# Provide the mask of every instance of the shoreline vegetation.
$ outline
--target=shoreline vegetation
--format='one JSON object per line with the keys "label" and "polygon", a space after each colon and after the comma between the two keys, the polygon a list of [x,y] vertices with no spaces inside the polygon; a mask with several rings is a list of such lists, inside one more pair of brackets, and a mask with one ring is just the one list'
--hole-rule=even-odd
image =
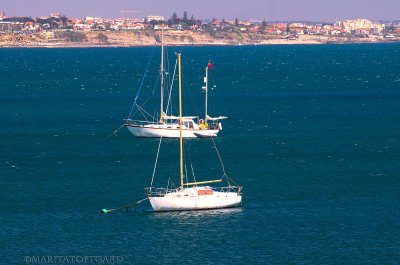
{"label": "shoreline vegetation", "polygon": [[[276,45],[299,44],[341,44],[364,43],[393,43],[400,42],[400,37],[388,39],[381,36],[332,36],[316,35],[280,36],[269,35],[256,32],[247,33],[225,32],[216,32],[211,34],[208,32],[198,32],[187,30],[181,30],[179,31],[164,31],[164,43],[170,46],[224,46],[247,45]],[[120,47],[153,46],[156,42],[157,37],[162,31],[144,31],[91,31],[87,32],[65,31],[56,32],[50,35],[37,34],[23,35],[15,33],[0,34],[0,48],[43,48],[94,47]]]}

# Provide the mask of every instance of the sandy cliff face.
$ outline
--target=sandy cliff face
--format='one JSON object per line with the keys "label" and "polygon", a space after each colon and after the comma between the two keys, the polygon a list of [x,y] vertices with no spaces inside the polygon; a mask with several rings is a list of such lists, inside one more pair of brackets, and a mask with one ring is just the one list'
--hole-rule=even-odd
{"label": "sandy cliff face", "polygon": [[[216,37],[206,33],[200,32],[184,31],[165,31],[164,34],[164,43],[171,45],[227,45],[238,44],[241,42],[233,37],[221,36]],[[150,46],[155,44],[157,37],[157,41],[160,42],[160,32],[144,31],[138,32],[103,32],[108,38],[108,43],[111,44],[125,46]],[[87,34],[89,42],[98,42],[97,37],[99,33],[97,32],[91,32]]]}
{"label": "sandy cliff face", "polygon": [[[278,36],[255,33],[207,32],[183,31],[164,31],[164,43],[167,45],[255,45],[281,44],[313,44],[336,43],[360,43],[381,42],[388,41],[378,37],[361,38],[351,37],[334,37],[310,35],[300,35],[295,39],[286,39],[282,36]],[[94,31],[90,32],[83,32],[88,41],[78,42],[70,42],[65,39],[45,36],[41,33],[28,35],[12,34],[0,34],[0,47],[118,47],[141,46],[151,46],[155,44],[156,38],[160,35],[160,31]],[[101,41],[99,37],[99,33],[108,36]],[[400,39],[389,40],[392,41],[400,41]]]}

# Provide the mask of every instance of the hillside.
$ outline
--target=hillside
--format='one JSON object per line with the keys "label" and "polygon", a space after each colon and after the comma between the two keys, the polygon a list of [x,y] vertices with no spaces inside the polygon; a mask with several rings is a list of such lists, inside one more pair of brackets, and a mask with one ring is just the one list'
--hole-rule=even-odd
{"label": "hillside", "polygon": [[[399,39],[392,39],[388,40],[381,37],[375,36],[359,38],[360,37],[333,37],[314,35],[299,35],[298,38],[287,39],[283,36],[258,33],[242,33],[218,31],[213,32],[185,31],[165,31],[164,36],[164,44],[169,45],[255,45],[282,44],[314,44],[337,43],[363,43],[386,42],[396,42],[400,41]],[[156,38],[160,33],[160,31],[91,31],[87,32],[72,32],[79,35],[83,40],[69,39],[58,32],[54,33],[50,32],[45,34],[41,33],[27,35],[19,34],[0,34],[0,47],[118,47],[141,46],[149,46],[154,45]]]}

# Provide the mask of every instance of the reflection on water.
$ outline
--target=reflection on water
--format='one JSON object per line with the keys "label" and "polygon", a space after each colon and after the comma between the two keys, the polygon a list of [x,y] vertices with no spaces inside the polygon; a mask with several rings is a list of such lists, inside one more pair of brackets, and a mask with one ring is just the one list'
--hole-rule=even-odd
{"label": "reflection on water", "polygon": [[205,218],[215,217],[222,218],[228,218],[243,213],[243,207],[236,207],[238,208],[215,209],[206,210],[186,211],[172,211],[160,212],[156,212],[149,210],[152,213],[151,218],[159,219],[174,219],[176,218],[182,220],[197,220]]}

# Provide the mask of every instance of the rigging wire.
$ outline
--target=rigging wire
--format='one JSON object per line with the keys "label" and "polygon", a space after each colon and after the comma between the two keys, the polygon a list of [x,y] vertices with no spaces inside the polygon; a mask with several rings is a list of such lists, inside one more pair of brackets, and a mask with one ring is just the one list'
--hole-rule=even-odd
{"label": "rigging wire", "polygon": [[175,64],[174,71],[171,84],[169,94],[167,105],[166,112],[166,114],[168,114],[168,110],[171,98],[171,94],[173,86],[175,74],[176,74],[176,69],[178,61],[178,59],[177,59]]}
{"label": "rigging wire", "polygon": [[153,116],[143,109],[141,106],[137,105],[139,110],[140,110],[145,119],[148,121],[144,114],[143,113],[143,112],[147,114],[149,116],[153,118],[153,120],[155,120],[154,116]]}
{"label": "rigging wire", "polygon": [[[135,105],[140,106],[136,104],[139,95],[145,78],[148,71],[149,66],[154,53],[154,52],[158,39],[159,36],[157,36],[151,53],[147,64],[146,69],[143,76],[140,84],[139,89],[134,100],[134,102],[132,106],[128,117],[127,120],[130,120]],[[125,123],[121,126],[111,134],[110,135],[106,137],[106,139],[110,137],[111,135],[116,134],[119,130],[125,126],[127,125]],[[155,85],[151,94],[145,101],[142,105],[143,107],[153,95],[154,93],[155,87]],[[133,115],[134,115],[140,110],[138,107],[138,109]],[[143,112],[141,110],[142,115],[144,116]],[[158,78],[157,80],[156,84],[158,82]],[[146,117],[145,118],[147,121]]]}
{"label": "rigging wire", "polygon": [[[151,99],[155,92],[155,89],[158,83],[158,81],[160,78],[160,76],[158,76],[153,88],[152,92],[151,93],[145,100],[141,105],[137,104],[135,105],[140,106],[143,108],[144,105]],[[136,114],[139,110],[140,109],[136,110],[132,115],[129,116],[131,117],[136,115]],[[143,116],[143,113],[142,114]]]}
{"label": "rigging wire", "polygon": [[[153,89],[151,93],[145,100],[142,105],[136,104],[136,106],[141,107],[142,110],[144,110],[143,107],[151,98],[154,95],[156,87],[160,78],[160,75],[158,75],[157,79],[154,85]],[[171,92],[175,75],[176,71],[177,63],[177,59],[175,64],[173,77],[171,85],[171,90],[170,88],[168,102],[166,113],[167,113],[169,104],[171,99]],[[139,109],[138,109],[131,115],[129,117],[135,116],[138,111],[139,113]],[[169,72],[169,64],[167,64],[168,70]],[[171,75],[168,75],[168,79],[171,79],[170,76]],[[155,119],[153,116],[149,115],[151,117],[154,119]],[[167,53],[167,57],[168,59],[168,55]],[[142,115],[144,116],[143,112]],[[167,82],[170,83],[170,81]]]}
{"label": "rigging wire", "polygon": [[187,156],[185,158],[187,157],[191,167],[193,178],[195,183],[196,181],[194,170],[192,159],[191,148],[189,147],[191,147],[189,143],[190,142],[186,142],[184,146],[185,146],[186,150],[185,148],[185,153],[187,153]]}
{"label": "rigging wire", "polygon": [[220,155],[214,140],[214,137],[209,137],[212,139],[214,146],[214,147],[216,151],[221,164],[224,175],[225,176],[227,176],[223,163],[222,159]]}
{"label": "rigging wire", "polygon": [[197,182],[195,175],[194,170],[192,163],[191,164],[191,168],[194,181],[195,182]]}
{"label": "rigging wire", "polygon": [[190,182],[188,180],[187,168],[187,166],[185,163],[185,171],[186,183]]}
{"label": "rigging wire", "polygon": [[[172,84],[170,83],[174,81],[172,79],[171,81],[170,67],[168,49],[168,47],[165,47],[166,53],[165,51],[166,57],[166,66],[167,70],[166,75],[167,83],[170,84]],[[168,113],[166,110],[166,114],[168,115]],[[176,59],[176,63],[177,65],[177,61]],[[170,99],[171,98],[167,99],[170,100]],[[171,93],[170,91],[169,93]],[[172,115],[171,113],[170,115]],[[175,76],[175,73],[174,74]],[[172,89],[172,86],[171,87]]]}
{"label": "rigging wire", "polygon": [[154,52],[158,39],[159,36],[157,36],[155,42],[154,46],[153,46],[151,54],[147,64],[146,69],[145,71],[139,87],[139,89],[133,103],[130,113],[128,117],[128,119],[130,118],[134,107],[135,106],[140,92],[145,78],[148,71],[149,66],[154,53]]}
{"label": "rigging wire", "polygon": [[[150,187],[151,186],[152,187],[154,179],[156,169],[159,155],[162,139],[163,138],[161,134],[159,145],[158,149],[155,163],[154,167],[153,172],[151,183]],[[178,60],[176,60],[174,71],[173,77],[170,90],[169,92],[169,96],[167,104],[166,113],[168,112],[169,105],[171,97],[171,95],[173,84],[174,79],[176,71],[176,68]]]}
{"label": "rigging wire", "polygon": [[[197,110],[196,105],[193,99],[194,97],[191,91],[191,89],[187,89],[188,93],[184,93],[186,94],[184,95],[189,95],[189,97],[191,101],[194,108],[195,112],[197,115],[197,116],[201,116],[199,114],[198,108]],[[189,83],[185,77],[183,75],[182,80],[183,78],[183,82],[185,86],[190,86],[188,85]],[[184,91],[186,92],[186,90]]]}
{"label": "rigging wire", "polygon": [[152,179],[151,182],[150,187],[152,187],[154,179],[156,168],[158,160],[160,150],[162,139],[162,137],[163,139],[162,134],[160,138],[157,154],[156,156],[155,165],[153,171]]}

